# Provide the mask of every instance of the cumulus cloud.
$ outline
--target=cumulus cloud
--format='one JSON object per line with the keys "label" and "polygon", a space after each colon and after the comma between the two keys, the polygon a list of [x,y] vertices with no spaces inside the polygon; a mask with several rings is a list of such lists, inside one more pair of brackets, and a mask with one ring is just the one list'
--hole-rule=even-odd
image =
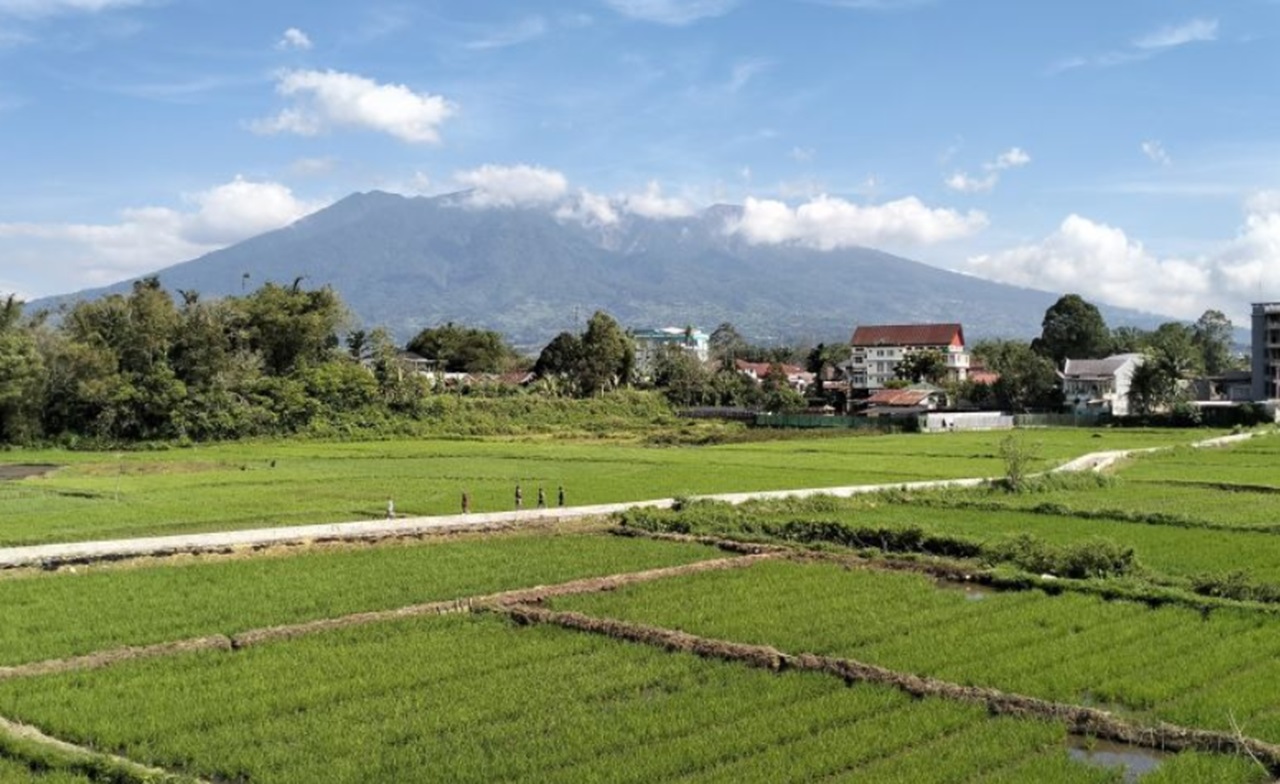
{"label": "cumulus cloud", "polygon": [[964,213],[949,209],[927,207],[914,196],[877,205],[860,206],[838,198],[820,195],[794,208],[781,201],[747,198],[741,217],[725,226],[728,233],[741,236],[753,244],[782,244],[793,243],[824,250],[861,246],[901,245],[928,245],[968,236],[984,228],[988,221],[983,213],[976,211]]}
{"label": "cumulus cloud", "polygon": [[[1280,267],[1280,194],[1267,192],[1256,196],[1246,203],[1244,221],[1236,236],[1212,252],[1190,258],[1160,258],[1120,229],[1073,214],[1067,217],[1055,232],[1039,242],[968,259],[968,267],[973,273],[1000,281],[1056,291],[1071,290],[1107,303],[1190,319],[1213,307],[1241,318],[1245,304],[1260,297],[1280,296],[1274,282],[1274,270]],[[1269,292],[1258,287],[1270,286]]]}
{"label": "cumulus cloud", "polygon": [[312,42],[307,34],[298,28],[291,27],[286,29],[279,40],[276,44],[276,49],[285,51],[292,50],[310,50],[313,46]]}
{"label": "cumulus cloud", "polygon": [[1030,155],[1020,148],[1015,146],[1001,153],[994,159],[983,164],[986,175],[979,177],[960,171],[954,173],[944,181],[947,187],[956,191],[970,193],[983,193],[992,191],[998,183],[1002,172],[1028,165],[1031,161]]}
{"label": "cumulus cloud", "polygon": [[588,226],[611,226],[619,223],[620,217],[609,197],[583,190],[575,197],[558,206],[554,214],[558,220],[578,222]]}
{"label": "cumulus cloud", "polygon": [[57,269],[38,270],[47,277],[54,275],[66,280],[65,288],[102,284],[155,270],[289,224],[324,205],[300,200],[286,186],[273,182],[256,182],[237,177],[233,181],[182,197],[187,209],[151,206],[122,210],[119,222],[107,224],[0,223],[0,247],[38,240],[48,247],[39,254]]}
{"label": "cumulus cloud", "polygon": [[470,190],[466,197],[467,205],[480,208],[546,205],[553,204],[565,196],[568,189],[568,180],[561,172],[541,167],[522,164],[510,166],[488,164],[475,169],[454,174],[455,181]]}
{"label": "cumulus cloud", "polygon": [[685,26],[704,18],[721,16],[729,12],[738,4],[738,0],[604,0],[607,5],[619,13],[634,19],[672,26]]}
{"label": "cumulus cloud", "polygon": [[666,197],[662,195],[661,187],[657,181],[650,181],[643,192],[630,194],[621,197],[622,208],[628,213],[652,219],[667,219],[688,217],[696,212],[695,207],[686,200],[676,197]]}
{"label": "cumulus cloud", "polygon": [[251,129],[262,134],[290,133],[312,136],[336,127],[350,127],[383,132],[409,143],[439,143],[439,127],[456,112],[456,106],[441,96],[415,92],[405,85],[379,83],[358,75],[335,71],[293,70],[280,73],[276,87],[277,94],[293,99],[294,104],[274,116],[249,123]]}
{"label": "cumulus cloud", "polygon": [[1160,141],[1156,140],[1144,140],[1140,146],[1142,153],[1151,161],[1162,166],[1169,166],[1172,162],[1171,158]]}

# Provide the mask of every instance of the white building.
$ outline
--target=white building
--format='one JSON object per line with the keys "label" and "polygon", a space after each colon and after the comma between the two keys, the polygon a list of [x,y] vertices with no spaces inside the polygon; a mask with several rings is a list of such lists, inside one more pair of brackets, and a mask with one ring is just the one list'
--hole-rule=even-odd
{"label": "white building", "polygon": [[1067,359],[1063,370],[1060,374],[1066,404],[1072,407],[1077,414],[1126,416],[1130,413],[1129,394],[1132,377],[1135,370],[1146,358],[1138,353],[1112,355],[1104,359]]}
{"label": "white building", "polygon": [[949,380],[961,381],[966,379],[971,358],[965,348],[962,326],[958,323],[948,324],[885,325],[858,326],[851,340],[852,352],[850,360],[845,367],[851,389],[875,390],[883,388],[887,382],[894,379],[898,362],[914,352],[930,350],[938,351],[945,357]]}
{"label": "white building", "polygon": [[1256,401],[1280,399],[1280,301],[1271,303],[1254,303],[1252,311],[1252,343],[1251,358],[1252,380],[1252,398]]}
{"label": "white building", "polygon": [[709,360],[709,336],[696,328],[665,327],[657,329],[640,330],[632,333],[636,354],[636,371],[642,378],[651,375],[655,361],[668,346],[675,346],[690,353],[701,363]]}

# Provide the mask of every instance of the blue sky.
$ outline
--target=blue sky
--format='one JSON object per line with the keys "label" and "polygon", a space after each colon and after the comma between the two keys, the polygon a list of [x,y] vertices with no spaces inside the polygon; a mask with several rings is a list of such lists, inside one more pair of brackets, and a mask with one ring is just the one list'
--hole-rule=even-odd
{"label": "blue sky", "polygon": [[1241,322],[1249,301],[1280,298],[1280,45],[1280,4],[1274,0],[1014,2],[1010,0],[442,0],[408,3],[245,3],[229,0],[0,0],[0,289],[29,297],[64,292],[149,272],[287,223],[356,190],[433,194],[473,188],[473,208],[531,207],[587,223],[678,216],[721,201],[745,205],[743,221],[724,228],[753,242],[878,247],[942,267],[1186,318],[1216,306]]}

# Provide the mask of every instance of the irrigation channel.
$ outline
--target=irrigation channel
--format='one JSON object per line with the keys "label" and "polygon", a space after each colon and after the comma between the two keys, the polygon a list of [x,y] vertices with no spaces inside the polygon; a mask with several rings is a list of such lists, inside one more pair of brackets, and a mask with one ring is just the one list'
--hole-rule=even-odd
{"label": "irrigation channel", "polygon": [[[236,549],[348,540],[373,540],[467,531],[499,530],[515,526],[603,517],[636,508],[672,508],[676,499],[665,498],[642,501],[571,507],[359,521],[343,523],[240,530],[209,533],[0,548],[0,569],[31,567],[56,567],[60,565],[187,553],[224,552]],[[893,490],[911,491],[952,487],[976,487],[994,480],[990,477],[707,495],[697,498],[739,504],[755,500],[808,497],[818,495],[849,497]],[[1087,454],[1057,467],[1050,472],[1101,471],[1130,456],[1159,451],[1164,448],[1106,451]],[[1191,444],[1198,448],[1222,446],[1254,437],[1251,432],[1214,438]]]}

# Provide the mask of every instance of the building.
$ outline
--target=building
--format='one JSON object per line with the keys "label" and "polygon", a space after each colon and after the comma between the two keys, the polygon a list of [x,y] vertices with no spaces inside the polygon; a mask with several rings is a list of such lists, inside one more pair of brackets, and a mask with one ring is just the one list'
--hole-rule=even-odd
{"label": "building", "polygon": [[1144,361],[1144,355],[1136,353],[1129,353],[1110,356],[1104,359],[1067,359],[1063,370],[1060,374],[1065,402],[1078,414],[1085,415],[1109,414],[1116,416],[1127,416],[1129,412],[1129,390],[1134,370]]}
{"label": "building", "polygon": [[1270,303],[1254,303],[1252,311],[1252,349],[1251,353],[1252,385],[1252,399],[1256,401],[1280,399],[1280,301]]}
{"label": "building", "polygon": [[[803,368],[795,365],[782,364],[778,365],[786,377],[786,383],[794,390],[803,394],[816,380],[816,374],[807,371]],[[758,363],[741,360],[735,360],[735,367],[738,372],[746,376],[759,386],[769,375],[773,366],[769,363]]]}
{"label": "building", "polygon": [[874,325],[857,327],[851,341],[852,355],[845,369],[852,390],[875,390],[883,388],[887,382],[894,379],[898,362],[910,354],[920,351],[936,350],[945,357],[949,380],[961,381],[966,379],[971,358],[965,349],[962,325],[954,324]]}
{"label": "building", "polygon": [[707,362],[710,355],[708,335],[693,327],[680,328],[674,327],[640,330],[632,333],[636,354],[636,371],[640,377],[649,377],[652,373],[655,362],[664,350],[669,346],[674,346],[688,352],[701,362]]}

